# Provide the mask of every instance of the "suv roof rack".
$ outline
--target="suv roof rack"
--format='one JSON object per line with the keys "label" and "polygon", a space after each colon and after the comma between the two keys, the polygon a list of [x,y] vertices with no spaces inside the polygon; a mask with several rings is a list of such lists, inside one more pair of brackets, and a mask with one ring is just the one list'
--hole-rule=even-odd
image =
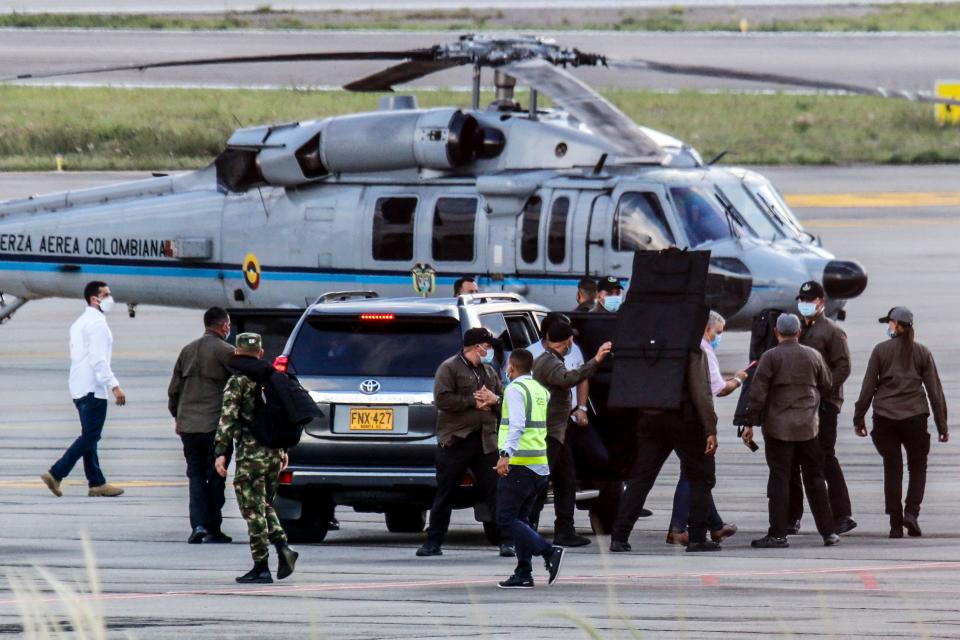
{"label": "suv roof rack", "polygon": [[324,293],[315,300],[313,304],[320,304],[338,302],[343,302],[354,299],[367,299],[378,298],[379,294],[374,291],[344,291]]}
{"label": "suv roof rack", "polygon": [[461,294],[457,299],[458,306],[464,306],[468,304],[478,304],[498,301],[507,302],[524,302],[524,298],[520,295],[516,293],[476,293],[474,294]]}

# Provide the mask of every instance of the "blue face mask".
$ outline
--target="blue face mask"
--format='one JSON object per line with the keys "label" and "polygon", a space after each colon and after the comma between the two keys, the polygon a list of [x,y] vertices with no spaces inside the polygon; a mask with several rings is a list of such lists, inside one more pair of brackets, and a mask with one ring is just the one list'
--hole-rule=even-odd
{"label": "blue face mask", "polygon": [[722,334],[718,334],[710,343],[711,348],[715,351],[718,350],[722,340]]}
{"label": "blue face mask", "polygon": [[897,335],[895,330],[889,327],[888,327],[886,331],[889,338],[895,338]]}
{"label": "blue face mask", "polygon": [[800,314],[805,317],[814,317],[817,313],[817,304],[813,302],[808,302],[800,301],[797,306]]}
{"label": "blue face mask", "polygon": [[607,311],[612,312],[617,312],[621,305],[622,297],[618,296],[609,295],[604,298],[602,305]]}
{"label": "blue face mask", "polygon": [[494,361],[494,350],[491,348],[486,351],[485,355],[480,357],[481,363],[486,364],[492,364]]}

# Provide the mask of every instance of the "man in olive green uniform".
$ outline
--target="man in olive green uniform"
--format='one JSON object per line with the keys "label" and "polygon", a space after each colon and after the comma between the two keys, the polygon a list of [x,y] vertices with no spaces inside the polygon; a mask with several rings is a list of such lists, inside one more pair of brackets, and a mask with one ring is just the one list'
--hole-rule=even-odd
{"label": "man in olive green uniform", "polygon": [[254,411],[257,396],[274,371],[270,364],[261,360],[263,353],[261,336],[254,333],[243,333],[237,336],[235,354],[229,363],[234,375],[229,379],[225,388],[221,418],[216,437],[216,470],[222,477],[226,477],[226,452],[234,446],[236,465],[234,486],[240,511],[247,524],[254,567],[247,573],[235,579],[240,583],[272,583],[272,579],[268,564],[269,544],[275,545],[278,557],[277,579],[287,578],[293,571],[298,554],[287,545],[287,538],[272,504],[278,488],[280,472],[286,467],[287,455],[284,450],[266,447],[257,441],[250,429],[254,419]]}

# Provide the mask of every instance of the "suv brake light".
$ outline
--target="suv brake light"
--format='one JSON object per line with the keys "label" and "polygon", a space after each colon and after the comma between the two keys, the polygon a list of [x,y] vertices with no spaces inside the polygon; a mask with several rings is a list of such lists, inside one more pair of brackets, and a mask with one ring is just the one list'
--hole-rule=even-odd
{"label": "suv brake light", "polygon": [[360,315],[360,321],[385,321],[387,322],[395,320],[395,314],[391,313],[364,313]]}
{"label": "suv brake light", "polygon": [[275,370],[281,373],[287,372],[289,359],[288,356],[281,355],[276,357],[273,363],[273,366]]}
{"label": "suv brake light", "polygon": [[285,470],[280,472],[279,477],[279,485],[292,485],[293,481],[293,472],[289,470]]}

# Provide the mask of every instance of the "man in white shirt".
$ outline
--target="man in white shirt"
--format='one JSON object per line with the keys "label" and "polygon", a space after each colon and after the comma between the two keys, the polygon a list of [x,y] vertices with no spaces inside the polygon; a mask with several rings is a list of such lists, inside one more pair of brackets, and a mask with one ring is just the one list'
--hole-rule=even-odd
{"label": "man in white shirt", "polygon": [[[701,347],[707,359],[710,376],[711,391],[716,398],[728,395],[740,387],[747,376],[746,371],[739,371],[730,380],[724,380],[720,368],[716,352],[719,347],[725,327],[725,318],[715,311],[710,311],[708,322],[701,343]],[[679,544],[686,545],[688,541],[687,524],[690,505],[690,490],[687,478],[682,471],[675,491],[670,528],[666,538],[667,544]],[[737,532],[737,525],[730,523],[724,523],[717,511],[711,495],[708,519],[708,526],[712,540],[719,543]]]}
{"label": "man in white shirt", "polygon": [[69,389],[81,421],[81,434],[50,469],[40,477],[55,496],[62,497],[61,482],[70,472],[78,460],[82,459],[91,497],[114,497],[122,494],[124,489],[107,483],[99,465],[97,449],[106,417],[108,393],[112,394],[118,406],[123,406],[127,400],[110,366],[113,338],[104,316],[115,305],[109,288],[104,282],[94,281],[87,284],[84,290],[84,297],[88,306],[70,328],[70,347],[71,365],[69,377]]}

